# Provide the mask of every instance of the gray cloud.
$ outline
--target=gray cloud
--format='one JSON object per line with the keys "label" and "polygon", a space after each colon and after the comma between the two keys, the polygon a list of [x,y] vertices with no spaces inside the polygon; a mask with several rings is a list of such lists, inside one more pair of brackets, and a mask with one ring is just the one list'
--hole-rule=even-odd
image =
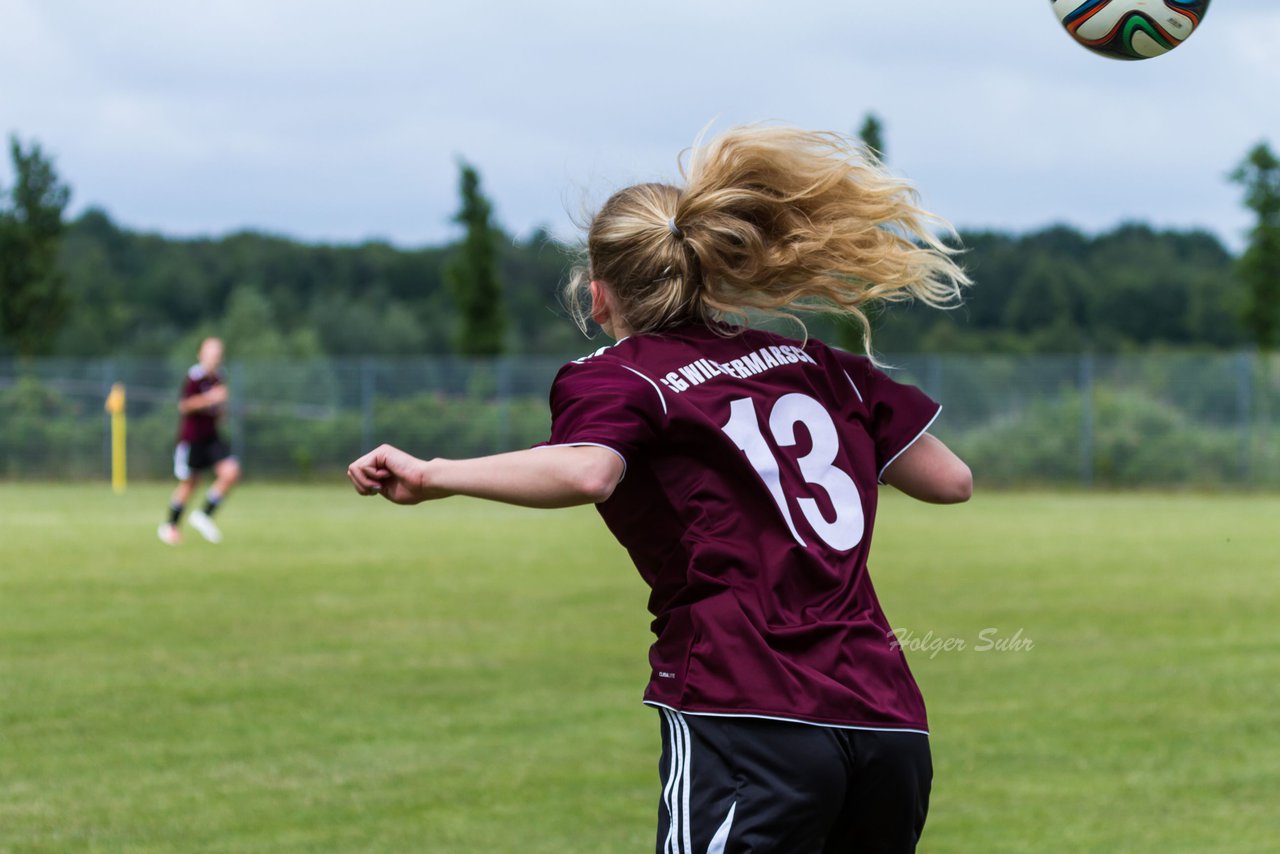
{"label": "gray cloud", "polygon": [[314,239],[356,240],[375,235],[410,244],[437,241],[450,234],[457,155],[477,163],[504,225],[522,233],[542,223],[567,233],[567,207],[634,180],[674,175],[676,154],[714,117],[719,126],[766,119],[850,132],[869,109],[885,118],[892,166],[919,184],[927,204],[960,225],[1025,229],[1060,220],[1097,230],[1127,219],[1210,228],[1235,242],[1248,222],[1224,173],[1260,138],[1280,144],[1280,65],[1271,57],[1280,38],[1280,12],[1270,0],[1220,2],[1186,48],[1147,63],[1116,63],[1094,57],[1069,42],[1044,2],[957,3],[777,2],[651,2],[633,10],[580,2],[408,3],[222,2],[201,8],[156,2],[70,3],[0,0],[0,128],[40,139],[55,155],[81,206],[99,203],[128,224],[186,235],[252,227]]}

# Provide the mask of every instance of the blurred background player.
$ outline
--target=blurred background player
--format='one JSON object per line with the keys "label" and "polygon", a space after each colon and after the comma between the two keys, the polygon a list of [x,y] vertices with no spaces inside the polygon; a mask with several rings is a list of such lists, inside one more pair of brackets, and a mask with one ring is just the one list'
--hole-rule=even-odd
{"label": "blurred background player", "polygon": [[189,522],[211,543],[221,543],[222,535],[212,517],[222,501],[239,478],[239,465],[228,444],[218,433],[218,422],[224,412],[228,391],[220,372],[223,355],[223,342],[211,336],[201,343],[196,364],[190,368],[183,386],[178,407],[181,414],[177,444],[174,454],[174,472],[179,481],[170,501],[168,521],[159,526],[158,535],[163,542],[174,546],[181,541],[179,523],[186,504],[194,492],[201,473],[211,469],[215,476],[215,482],[206,495],[204,507],[191,513]]}

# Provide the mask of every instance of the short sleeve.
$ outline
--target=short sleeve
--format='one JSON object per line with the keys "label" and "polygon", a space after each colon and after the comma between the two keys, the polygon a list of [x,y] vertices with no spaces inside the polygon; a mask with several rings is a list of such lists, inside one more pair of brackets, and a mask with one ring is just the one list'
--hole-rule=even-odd
{"label": "short sleeve", "polygon": [[181,400],[193,396],[199,392],[199,386],[197,381],[188,375],[184,380],[179,396]]}
{"label": "short sleeve", "polygon": [[665,404],[659,387],[641,373],[618,362],[597,360],[566,364],[557,375],[550,391],[550,404],[552,419],[551,435],[547,445],[597,445],[614,451],[627,463],[640,454],[658,435],[665,421]]}
{"label": "short sleeve", "polygon": [[922,391],[914,386],[897,382],[872,364],[868,358],[841,353],[840,362],[854,389],[869,413],[869,427],[875,446],[877,478],[882,482],[884,473],[888,466],[928,430],[941,411],[941,406]]}

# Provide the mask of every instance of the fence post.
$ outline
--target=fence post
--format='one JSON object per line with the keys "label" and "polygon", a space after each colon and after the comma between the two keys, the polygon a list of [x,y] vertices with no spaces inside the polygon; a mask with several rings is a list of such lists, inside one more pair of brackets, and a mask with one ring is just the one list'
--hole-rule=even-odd
{"label": "fence post", "polygon": [[511,358],[507,356],[499,356],[497,362],[497,376],[496,380],[497,408],[499,421],[496,433],[498,447],[493,450],[496,454],[510,449],[511,442],[510,433],[511,367]]}
{"label": "fence post", "polygon": [[374,405],[376,390],[376,376],[374,363],[371,357],[363,357],[360,363],[361,389],[361,425],[362,447],[359,452],[362,454],[372,449],[374,444]]}
{"label": "fence post", "polygon": [[942,395],[942,363],[941,356],[935,353],[930,356],[927,363],[926,374],[926,388],[929,395],[936,400],[940,400]]}
{"label": "fence post", "polygon": [[232,433],[231,440],[233,453],[243,464],[247,439],[245,432],[245,413],[248,402],[246,397],[247,391],[245,380],[244,362],[239,361],[228,364],[227,369],[229,384],[232,391],[229,411]]}
{"label": "fence post", "polygon": [[1252,480],[1252,452],[1253,434],[1251,421],[1253,381],[1254,370],[1252,354],[1242,350],[1237,355],[1237,407],[1238,425],[1240,429],[1240,468],[1242,484],[1249,484]]}
{"label": "fence post", "polygon": [[1080,476],[1081,485],[1087,488],[1092,486],[1094,478],[1094,363],[1092,353],[1086,351],[1080,356],[1078,377],[1081,406]]}

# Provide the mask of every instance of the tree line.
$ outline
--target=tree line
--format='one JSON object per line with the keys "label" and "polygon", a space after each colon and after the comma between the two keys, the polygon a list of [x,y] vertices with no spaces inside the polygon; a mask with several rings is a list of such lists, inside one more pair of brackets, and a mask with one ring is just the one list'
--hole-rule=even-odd
{"label": "tree line", "polygon": [[[461,163],[459,221],[466,233],[460,241],[439,247],[401,248],[378,242],[350,245],[318,245],[252,231],[215,238],[181,239],[124,228],[101,209],[90,209],[68,224],[61,220],[70,193],[36,144],[25,148],[14,138],[9,146],[16,183],[0,195],[0,355],[188,357],[199,337],[216,332],[227,339],[234,357],[401,356],[424,354],[579,354],[585,343],[559,303],[558,292],[578,254],[543,231],[516,239],[495,224],[476,169]],[[1023,234],[962,230],[965,265],[977,282],[959,308],[945,313],[903,303],[882,309],[874,317],[876,349],[881,352],[1117,352],[1150,347],[1227,349],[1248,345],[1274,346],[1280,322],[1280,166],[1263,144],[1244,160],[1235,175],[1259,221],[1246,252],[1238,259],[1208,230],[1160,230],[1135,222],[1093,236],[1062,224]],[[806,320],[810,333],[857,348],[856,330],[827,317]],[[882,153],[878,127],[864,127],[862,135]]]}

